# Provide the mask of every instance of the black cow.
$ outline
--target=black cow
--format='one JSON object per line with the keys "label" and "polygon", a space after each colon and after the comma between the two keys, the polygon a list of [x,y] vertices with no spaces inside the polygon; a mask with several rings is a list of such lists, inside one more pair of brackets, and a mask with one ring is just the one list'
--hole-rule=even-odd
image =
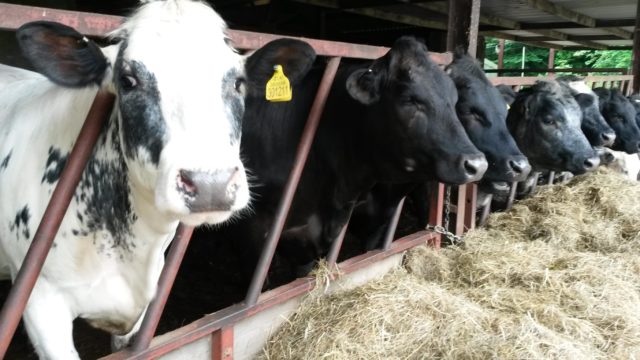
{"label": "black cow", "polygon": [[[453,82],[430,58],[426,45],[409,36],[398,39],[386,55],[372,62],[355,61],[341,65],[334,82],[280,242],[280,249],[299,271],[306,271],[313,260],[326,254],[329,246],[347,220],[358,198],[377,182],[408,182],[435,179],[456,184],[478,180],[485,172],[488,162],[469,140],[455,114],[457,95]],[[264,241],[293,162],[298,142],[323,71],[323,66],[314,67],[314,53],[307,43],[289,39],[280,39],[268,44],[251,55],[247,62],[247,75],[250,81],[243,126],[242,149],[247,169],[252,172],[259,186],[255,187],[254,215],[237,223],[233,228],[254,243],[242,247],[253,260]],[[294,87],[293,98],[290,102],[271,103],[264,100],[264,85],[272,75],[275,64],[282,64]]]}
{"label": "black cow", "polygon": [[[458,51],[453,60],[445,70],[453,81],[458,92],[458,100],[456,104],[456,112],[467,134],[476,147],[485,154],[490,166],[482,180],[510,182],[524,180],[531,168],[525,156],[519,150],[506,125],[507,107],[499,91],[491,84],[474,58]],[[412,191],[418,219],[425,221],[427,200],[423,197],[427,192],[423,184],[377,184],[357,209],[351,221],[350,232],[363,241],[364,248],[369,250],[379,246],[397,205],[403,197]]]}
{"label": "black cow", "polygon": [[581,128],[592,146],[599,147],[613,145],[616,135],[613,129],[609,126],[600,112],[598,96],[587,85],[582,77],[571,75],[558,77],[557,80],[566,84],[570,87],[572,93],[582,112],[582,117]]}
{"label": "black cow", "polygon": [[519,147],[527,157],[535,170],[568,171],[578,175],[597,168],[600,159],[581,130],[581,110],[567,86],[555,81],[538,81],[531,87],[520,91],[508,114],[507,124]]}
{"label": "black cow", "polygon": [[599,99],[600,110],[608,124],[612,127],[616,134],[616,139],[611,148],[618,151],[623,151],[630,154],[637,153],[640,149],[640,129],[636,121],[636,112],[632,103],[617,89],[597,88],[593,91],[598,95]]}
{"label": "black cow", "polygon": [[514,102],[517,95],[517,93],[511,88],[513,87],[504,84],[500,84],[495,86],[502,96],[504,100],[508,105],[509,106]]}
{"label": "black cow", "polygon": [[628,98],[631,103],[633,106],[636,112],[636,122],[640,128],[640,94],[634,94],[628,97]]}

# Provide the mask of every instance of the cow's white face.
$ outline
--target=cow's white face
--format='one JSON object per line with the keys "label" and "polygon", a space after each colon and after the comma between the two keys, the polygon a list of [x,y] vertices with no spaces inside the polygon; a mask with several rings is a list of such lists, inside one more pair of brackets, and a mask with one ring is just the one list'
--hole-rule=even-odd
{"label": "cow's white face", "polygon": [[244,60],[226,44],[225,23],[210,7],[201,2],[188,0],[149,0],[113,34],[119,44],[102,49],[73,29],[56,23],[40,22],[25,25],[17,32],[23,51],[39,71],[61,86],[81,87],[96,83],[113,90],[117,95],[118,119],[112,142],[117,147],[115,153],[124,155],[129,180],[134,191],[167,215],[191,225],[222,222],[247,205],[249,198],[248,184],[239,153],[241,121],[244,109]]}
{"label": "cow's white face", "polygon": [[156,206],[161,210],[178,216],[180,220],[188,224],[215,223],[225,220],[235,211],[245,207],[250,197],[245,172],[239,156],[241,120],[244,109],[244,68],[240,56],[227,46],[223,37],[211,34],[222,34],[224,23],[209,7],[197,2],[181,2],[165,1],[148,4],[124,26],[125,33],[114,64],[114,82],[119,101],[120,135],[131,180],[154,193]]}

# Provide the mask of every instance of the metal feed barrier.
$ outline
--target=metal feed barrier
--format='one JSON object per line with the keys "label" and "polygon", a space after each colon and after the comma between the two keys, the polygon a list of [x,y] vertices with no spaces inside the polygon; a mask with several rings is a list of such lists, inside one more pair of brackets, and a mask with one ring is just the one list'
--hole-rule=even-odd
{"label": "metal feed barrier", "polygon": [[[109,359],[143,359],[160,356],[199,339],[210,336],[212,345],[211,353],[214,359],[231,359],[233,352],[233,327],[235,323],[307,292],[315,286],[313,278],[302,278],[266,293],[260,294],[268,271],[321,116],[331,86],[342,57],[374,59],[386,54],[388,48],[300,38],[311,44],[319,55],[330,58],[320,84],[299,145],[295,161],[268,238],[244,301],[201,318],[190,324],[170,332],[152,342],[157,327],[176,275],[190,240],[193,228],[180,225],[173,240],[160,277],[155,300],[150,305],[132,347],[105,357]],[[108,115],[114,100],[114,95],[100,92],[96,97],[76,144],[64,169],[26,257],[0,313],[0,359],[5,355],[30,295],[87,161],[97,140],[101,126]],[[0,3],[0,28],[14,30],[26,22],[38,20],[57,21],[76,28],[87,35],[100,36],[116,28],[122,21],[121,17],[16,5]],[[384,249],[371,251],[338,264],[342,273],[350,273],[418,245],[428,243],[439,248],[440,234],[424,231],[392,241],[402,206],[401,202],[384,242]],[[254,50],[281,36],[230,30],[229,34],[235,47],[242,50]],[[429,222],[439,226],[442,222],[443,184],[435,184],[432,194]],[[335,241],[328,257],[329,266],[336,264],[346,227]],[[433,60],[441,66],[451,61],[451,55],[432,53]],[[459,208],[464,217],[464,195]]]}

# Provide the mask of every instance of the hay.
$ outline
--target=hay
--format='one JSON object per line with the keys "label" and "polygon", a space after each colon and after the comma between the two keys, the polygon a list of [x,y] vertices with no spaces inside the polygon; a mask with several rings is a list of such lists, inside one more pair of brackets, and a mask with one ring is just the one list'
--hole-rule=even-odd
{"label": "hay", "polygon": [[510,212],[492,215],[486,228],[469,233],[464,247],[451,247],[437,252],[425,247],[412,250],[405,259],[404,267],[362,287],[324,297],[319,291],[306,298],[299,310],[270,340],[261,357],[265,359],[490,359],[640,359],[640,221],[640,186],[612,173],[600,171],[596,174],[574,178],[568,185],[544,188],[533,198],[520,202]]}

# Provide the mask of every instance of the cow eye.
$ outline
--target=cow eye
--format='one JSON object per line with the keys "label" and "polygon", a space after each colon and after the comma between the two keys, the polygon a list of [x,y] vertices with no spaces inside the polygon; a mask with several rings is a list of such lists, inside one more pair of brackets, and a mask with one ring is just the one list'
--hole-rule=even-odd
{"label": "cow eye", "polygon": [[547,125],[551,125],[555,123],[555,119],[553,117],[549,116],[545,116],[542,118],[542,122]]}
{"label": "cow eye", "polygon": [[138,85],[138,81],[137,80],[133,75],[127,74],[122,74],[120,78],[120,82],[122,87],[126,90],[130,90],[134,88]]}
{"label": "cow eye", "polygon": [[238,78],[235,80],[234,87],[235,91],[241,95],[245,96],[244,95],[246,92],[246,80],[243,78]]}

